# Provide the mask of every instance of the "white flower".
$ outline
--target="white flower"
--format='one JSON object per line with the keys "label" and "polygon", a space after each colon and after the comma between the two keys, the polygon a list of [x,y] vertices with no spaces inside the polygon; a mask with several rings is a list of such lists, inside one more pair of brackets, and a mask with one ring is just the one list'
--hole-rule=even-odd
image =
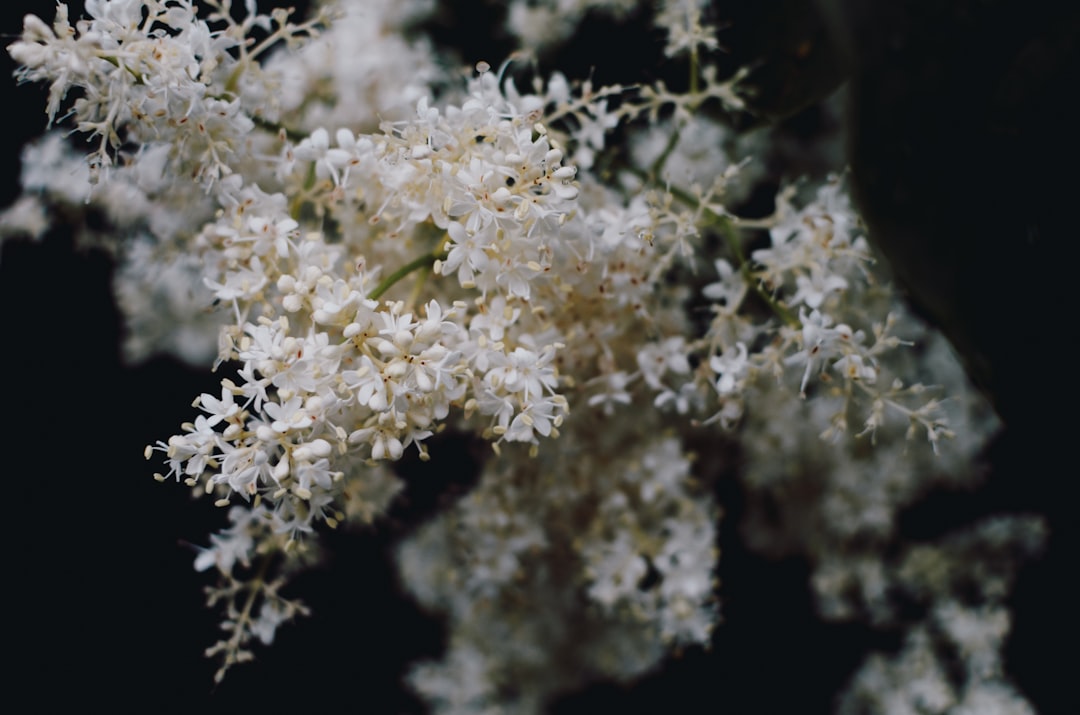
{"label": "white flower", "polygon": [[566,400],[558,395],[551,395],[529,403],[514,417],[503,437],[507,441],[511,441],[537,443],[536,434],[547,438],[562,422],[563,416],[567,413]]}
{"label": "white flower", "polygon": [[257,256],[253,256],[248,264],[240,269],[226,272],[223,281],[220,282],[204,276],[204,283],[213,290],[216,299],[225,302],[234,303],[240,300],[248,301],[255,299],[268,282],[267,275],[260,260]]}
{"label": "white flower", "polygon": [[748,350],[744,343],[740,342],[736,344],[734,355],[729,349],[722,355],[715,355],[710,358],[709,365],[718,378],[715,387],[719,395],[727,396],[741,391],[748,367]]}
{"label": "white flower", "polygon": [[221,471],[212,479],[215,484],[225,483],[236,492],[247,498],[255,492],[259,483],[265,483],[271,479],[271,457],[262,445],[234,447],[224,446],[224,458],[221,463]]}
{"label": "white flower", "polygon": [[[359,405],[369,407],[376,411],[384,410],[388,404],[380,370],[369,356],[361,355],[358,359],[359,364],[356,369],[346,370],[341,373],[343,383],[355,397]],[[381,396],[373,406],[372,401],[377,393]]]}
{"label": "white flower", "polygon": [[813,309],[819,308],[827,297],[847,289],[849,283],[843,276],[827,273],[816,266],[810,272],[809,276],[799,274],[796,278],[797,290],[790,300],[791,305],[797,305],[803,303]]}
{"label": "white flower", "polygon": [[678,375],[687,375],[690,371],[690,367],[685,338],[679,334],[665,339],[658,343],[648,342],[637,352],[636,359],[639,368],[644,379],[649,386],[655,390],[659,390],[664,388],[663,378],[670,372]]}
{"label": "white flower", "polygon": [[384,459],[399,460],[403,454],[405,445],[399,437],[396,428],[385,420],[380,420],[378,425],[357,430],[349,435],[349,441],[354,444],[371,443],[371,459],[380,460]]}
{"label": "white flower", "polygon": [[[329,134],[325,128],[320,127],[294,148],[293,155],[299,160],[315,162],[316,176],[321,179],[331,178],[336,186],[342,182],[342,170],[347,168],[352,160],[353,154],[349,149],[353,148],[355,144],[347,149],[340,148],[332,149],[330,143]],[[339,133],[339,139],[348,139],[353,136],[349,133],[343,135]]]}
{"label": "white flower", "polygon": [[271,428],[276,432],[283,434],[293,430],[306,429],[316,420],[315,416],[308,413],[303,407],[303,401],[300,396],[295,396],[281,404],[271,401],[266,402],[263,407],[267,415],[272,419]]}
{"label": "white flower", "polygon": [[587,404],[591,407],[601,405],[605,415],[613,415],[616,405],[629,405],[633,399],[626,388],[634,379],[624,371],[618,371],[597,377],[590,381],[590,385],[601,385],[600,391],[589,397]]}
{"label": "white flower", "polygon": [[832,367],[850,380],[862,380],[868,384],[872,384],[876,381],[877,375],[877,369],[871,361],[856,353],[850,353],[843,356],[834,363]]}
{"label": "white flower", "polygon": [[446,258],[442,261],[439,272],[444,275],[456,273],[461,286],[468,288],[476,285],[475,274],[486,272],[491,262],[486,251],[492,242],[493,225],[483,229],[479,233],[469,232],[459,223],[453,222],[448,225],[447,230],[452,242]]}
{"label": "white flower", "polygon": [[199,406],[210,415],[207,419],[207,425],[212,426],[224,420],[228,420],[239,413],[241,407],[234,402],[234,395],[231,390],[223,386],[222,391],[222,396],[220,400],[207,393],[200,395]]}
{"label": "white flower", "polygon": [[735,271],[729,262],[725,259],[717,259],[714,263],[719,280],[706,285],[701,291],[704,296],[726,307],[730,312],[738,308],[747,290],[747,285],[741,273]]}
{"label": "white flower", "polygon": [[302,461],[295,467],[296,478],[300,488],[309,492],[314,485],[324,489],[330,489],[335,475],[331,469],[329,459],[323,458],[313,463]]}
{"label": "white flower", "polygon": [[239,563],[245,567],[250,566],[250,558],[255,549],[255,544],[252,531],[254,524],[261,516],[259,511],[240,506],[235,506],[229,509],[228,516],[231,526],[210,537],[211,546],[200,550],[195,562],[195,570],[204,571],[215,565],[223,574],[231,573],[235,564]]}
{"label": "white flower", "polygon": [[604,607],[610,609],[620,600],[634,600],[639,594],[639,584],[648,572],[648,566],[628,532],[619,532],[613,540],[601,542],[595,541],[589,543],[583,553],[587,564],[587,572],[590,583],[587,592],[592,599]]}
{"label": "white flower", "polygon": [[538,353],[519,346],[511,354],[501,356],[497,361],[499,366],[491,370],[484,376],[489,387],[506,390],[511,393],[520,393],[522,400],[527,401],[542,398],[547,392],[554,392],[558,383],[554,368],[550,366],[555,356],[555,348],[550,346]]}
{"label": "white flower", "polygon": [[839,324],[832,328],[832,318],[814,309],[808,317],[802,310],[799,315],[803,326],[802,333],[803,349],[786,360],[790,364],[798,364],[802,363],[806,365],[800,386],[800,393],[805,396],[805,388],[813,371],[831,358],[843,352],[846,348],[862,341],[863,335],[861,331],[855,332],[846,324]]}

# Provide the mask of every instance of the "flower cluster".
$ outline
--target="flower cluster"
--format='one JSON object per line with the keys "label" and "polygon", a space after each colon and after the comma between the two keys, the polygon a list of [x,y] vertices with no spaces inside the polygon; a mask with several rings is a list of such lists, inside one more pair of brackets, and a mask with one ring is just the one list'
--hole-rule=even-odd
{"label": "flower cluster", "polygon": [[[95,170],[110,166],[125,143],[163,142],[183,153],[195,166],[195,175],[210,183],[232,173],[259,113],[253,107],[271,95],[258,79],[257,56],[280,39],[291,39],[311,31],[318,21],[294,25],[283,10],[268,16],[249,12],[242,23],[231,20],[229,1],[207,3],[214,10],[206,20],[200,19],[191,0],[161,2],[91,0],[85,4],[88,18],[71,26],[66,5],[60,3],[52,27],[35,16],[27,15],[22,39],[9,47],[12,57],[21,64],[20,80],[50,82],[47,112],[53,122],[68,92],[78,88],[81,94],[69,110],[79,130],[99,139],[98,149],[90,155],[90,166]],[[249,46],[245,38],[258,28],[269,34],[261,43]],[[211,30],[211,23],[225,24],[223,28]]]}
{"label": "flower cluster", "polygon": [[[56,135],[29,149],[26,188],[36,196],[7,214],[7,230],[41,233],[42,205],[88,202],[103,211],[115,230],[106,237],[87,227],[81,239],[111,246],[120,262],[117,292],[128,318],[133,358],[164,348],[226,372],[219,390],[196,397],[194,418],[145,453],[165,462],[158,481],[179,481],[228,508],[230,526],[213,536],[194,564],[221,577],[208,600],[224,607],[226,637],[208,651],[220,659],[219,679],[306,607],[280,594],[285,578],[318,558],[318,535],[328,528],[377,523],[403,487],[394,465],[411,453],[438,461],[431,437],[448,428],[491,444],[473,488],[397,546],[396,557],[405,585],[424,606],[447,616],[449,644],[444,659],[416,665],[409,682],[438,712],[538,712],[552,696],[600,676],[629,681],[679,647],[710,645],[720,619],[717,479],[738,477],[749,495],[747,541],[765,553],[801,552],[814,566],[812,586],[825,616],[898,620],[885,592],[913,588],[924,573],[907,562],[871,568],[875,555],[917,551],[896,545],[895,514],[938,483],[965,481],[967,462],[994,424],[934,335],[909,314],[874,258],[839,173],[818,186],[787,185],[766,216],[741,217],[739,202],[757,186],[761,170],[724,150],[741,145],[716,117],[742,107],[733,89],[741,74],[722,80],[701,59],[719,47],[700,2],[663,2],[653,17],[672,57],[688,55],[691,80],[685,92],[655,84],[597,87],[556,74],[515,82],[512,65],[479,63],[466,81],[444,68],[427,42],[402,43],[402,26],[426,7],[340,0],[296,25],[285,12],[185,0],[87,0],[87,18],[72,26],[62,2],[52,26],[31,15],[10,52],[21,65],[20,79],[50,83],[49,117],[67,119],[98,142],[83,165]],[[972,677],[1014,698],[978,643],[998,644],[1005,630],[998,591],[973,611],[948,601],[947,583],[919,596],[966,657],[987,660]],[[895,666],[872,662],[857,677],[844,706],[860,712],[869,683],[917,666],[902,658]],[[509,22],[522,31],[528,14],[554,12],[553,3],[512,3]],[[1006,540],[1040,542],[1038,522],[1009,522]],[[927,648],[924,624],[916,624],[909,647],[914,659]],[[983,690],[939,695],[943,704],[992,697]],[[945,562],[960,548],[949,543],[926,549]],[[627,9],[622,3],[570,3],[576,17],[592,4]],[[392,57],[408,56],[418,69],[408,73]]]}

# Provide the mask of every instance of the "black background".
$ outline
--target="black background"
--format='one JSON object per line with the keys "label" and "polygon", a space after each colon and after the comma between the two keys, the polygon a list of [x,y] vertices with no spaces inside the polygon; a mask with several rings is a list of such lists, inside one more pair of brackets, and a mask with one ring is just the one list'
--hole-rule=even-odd
{"label": "black background", "polygon": [[[223,523],[224,514],[176,485],[154,483],[142,446],[174,433],[196,394],[215,388],[219,378],[161,357],[131,368],[119,360],[121,325],[109,288],[111,261],[100,252],[75,249],[61,228],[40,242],[6,241],[0,259],[0,304],[4,319],[0,367],[5,392],[3,510],[7,517],[4,592],[5,709],[14,712],[58,712],[80,707],[144,713],[316,710],[410,713],[424,710],[399,682],[409,663],[441,649],[442,623],[418,610],[397,588],[388,548],[455,492],[452,476],[431,472],[410,474],[410,491],[389,520],[366,534],[327,534],[329,562],[295,582],[314,615],[279,631],[278,641],[213,689],[214,664],[200,655],[217,637],[215,614],[204,608],[202,590],[209,576],[192,571],[193,548]],[[1009,350],[997,352],[996,394],[1008,393],[1009,428],[988,453],[988,487],[976,494],[934,494],[901,520],[913,534],[940,533],[987,513],[1037,511],[1051,518],[1052,540],[1044,558],[1024,568],[1013,599],[1015,622],[1006,655],[1010,675],[1042,713],[1080,712],[1071,677],[1075,661],[1077,589],[1064,583],[1068,566],[1075,566],[1073,501],[1067,499],[1078,471],[1068,440],[1077,424],[1071,340],[1076,300],[1067,294],[1066,243],[1078,234],[1067,215],[1076,196],[1075,125],[1065,103],[1076,92],[1076,43],[1045,61],[1052,66],[1034,98],[1022,96],[1003,132],[979,100],[1014,63],[998,58],[1019,56],[1046,32],[1047,18],[1010,2],[938,3],[956,11],[923,26],[909,23],[854,61],[820,61],[805,49],[799,25],[781,41],[765,42],[791,10],[789,2],[763,2],[754,10],[718,2],[716,12],[737,22],[725,32],[732,62],[764,57],[762,86],[812,87],[766,112],[777,121],[799,122],[802,107],[846,77],[855,77],[851,156],[872,227],[896,261],[941,268],[965,298],[985,290]],[[693,648],[630,688],[603,684],[561,698],[551,711],[822,713],[870,648],[895,648],[899,634],[823,623],[815,617],[806,589],[807,565],[797,560],[770,562],[740,549],[735,533],[742,497],[736,484],[721,484],[724,619],[709,653]],[[628,23],[622,35],[601,23],[552,62],[581,67],[619,64],[627,73],[662,62],[655,38]],[[18,150],[44,127],[45,89],[4,80],[1,206],[17,196]],[[509,42],[494,32],[498,11],[482,5],[488,25],[476,20],[477,4],[445,3],[437,35],[461,48],[464,61],[494,60]],[[0,33],[13,40],[28,9],[51,19],[52,3],[21,0],[0,7]],[[1028,235],[1032,216],[1047,248],[1021,272],[1010,268],[1017,234]],[[971,30],[963,18],[986,12],[997,36]],[[978,215],[976,249],[956,235]],[[950,258],[972,250],[988,252],[974,267]],[[964,298],[958,324],[969,325],[978,302]],[[929,315],[948,313],[949,306],[923,305]],[[4,78],[14,69],[6,54],[0,61]],[[987,330],[967,337],[985,347]],[[906,260],[889,240],[911,247]],[[1076,17],[1052,17],[1055,27]],[[923,19],[921,2],[909,16]]]}

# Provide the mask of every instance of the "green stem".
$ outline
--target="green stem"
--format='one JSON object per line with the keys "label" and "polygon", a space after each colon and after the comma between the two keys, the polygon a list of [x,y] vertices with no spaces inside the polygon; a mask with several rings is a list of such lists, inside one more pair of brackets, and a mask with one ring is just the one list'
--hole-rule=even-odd
{"label": "green stem", "polygon": [[697,46],[695,43],[690,52],[690,66],[689,89],[689,96],[694,97],[699,93],[699,81],[698,77],[699,69],[699,55]]}
{"label": "green stem", "polygon": [[432,271],[432,265],[430,264],[420,270],[415,280],[409,296],[406,302],[406,309],[411,311],[418,300],[424,285]]}
{"label": "green stem", "polygon": [[99,55],[100,58],[103,59],[116,67],[125,70],[135,78],[138,84],[143,85],[145,84],[145,79],[142,74],[136,71],[127,65],[126,64],[122,65],[116,57],[111,55]]}
{"label": "green stem", "polygon": [[742,276],[758,295],[783,322],[793,328],[801,328],[802,324],[800,319],[789,309],[768,292],[759,280],[752,273],[749,261],[745,258],[734,227],[730,219],[718,216],[714,213],[705,209],[714,218],[713,222],[720,231],[736,259],[739,265],[739,270]]}
{"label": "green stem", "polygon": [[399,281],[414,271],[431,266],[435,261],[445,258],[445,252],[439,250],[424,255],[408,263],[392,273],[385,278],[368,294],[367,298],[372,299],[377,299],[383,295],[387,290]]}
{"label": "green stem", "polygon": [[286,138],[297,144],[308,136],[277,123],[255,115],[250,116],[255,125],[263,129],[276,134],[282,132],[285,134]]}
{"label": "green stem", "polygon": [[675,127],[664,149],[651,166],[649,170],[650,176],[656,179],[660,177],[664,165],[677,145],[680,135],[679,129]]}

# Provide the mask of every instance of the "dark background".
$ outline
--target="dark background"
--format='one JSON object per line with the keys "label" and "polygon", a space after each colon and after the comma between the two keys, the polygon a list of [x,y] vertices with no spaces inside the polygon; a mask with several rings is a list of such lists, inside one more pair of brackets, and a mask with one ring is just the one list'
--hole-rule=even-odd
{"label": "dark background", "polygon": [[[914,534],[942,533],[987,513],[1034,511],[1048,515],[1054,532],[1046,556],[1024,568],[1012,601],[1015,621],[1006,656],[1011,677],[1042,713],[1080,712],[1071,678],[1075,657],[1077,591],[1064,578],[1076,561],[1072,487],[1078,471],[1068,440],[1077,423],[1071,343],[1076,302],[1065,268],[1076,229],[1077,137],[1068,104],[1077,86],[1077,14],[1051,3],[899,2],[887,16],[858,1],[716,3],[713,10],[732,25],[722,33],[730,66],[757,60],[758,110],[746,123],[768,120],[797,133],[814,124],[815,103],[844,80],[850,83],[849,153],[857,195],[881,249],[889,256],[919,309],[945,326],[1007,419],[1009,428],[988,452],[989,484],[977,494],[933,494],[901,520]],[[119,712],[280,712],[298,707],[390,713],[423,712],[399,681],[409,663],[440,651],[443,626],[398,592],[388,548],[463,486],[442,472],[411,473],[409,491],[389,519],[367,534],[327,534],[328,564],[297,579],[294,589],[314,611],[311,617],[281,629],[275,646],[258,650],[255,663],[235,668],[216,691],[202,650],[217,639],[216,614],[204,608],[202,589],[210,576],[193,572],[194,547],[223,525],[224,514],[176,485],[155,483],[142,446],[172,434],[189,413],[192,396],[216,387],[219,377],[161,358],[131,368],[119,360],[121,324],[110,294],[111,261],[101,252],[75,249],[61,226],[39,243],[6,241],[0,256],[0,305],[4,318],[0,370],[6,395],[4,509],[8,515],[3,646],[8,699],[18,712],[59,712],[79,705]],[[822,623],[814,614],[806,588],[808,567],[798,560],[768,561],[740,549],[735,531],[743,500],[736,483],[718,486],[725,509],[721,570],[724,622],[709,652],[691,649],[630,688],[601,684],[562,698],[551,711],[825,713],[869,648],[896,648],[900,634]],[[656,36],[632,20],[618,27],[590,17],[580,37],[545,60],[581,77],[595,66],[597,81],[627,80],[667,71]],[[17,196],[18,152],[44,125],[45,89],[0,79],[5,105],[0,207]],[[497,4],[443,2],[436,38],[460,48],[463,61],[498,60],[510,42],[497,34]],[[51,19],[53,3],[21,0],[0,7],[0,32],[11,42],[27,10]],[[0,60],[3,78],[15,68],[6,54]],[[603,67],[618,67],[625,76],[605,77]]]}

